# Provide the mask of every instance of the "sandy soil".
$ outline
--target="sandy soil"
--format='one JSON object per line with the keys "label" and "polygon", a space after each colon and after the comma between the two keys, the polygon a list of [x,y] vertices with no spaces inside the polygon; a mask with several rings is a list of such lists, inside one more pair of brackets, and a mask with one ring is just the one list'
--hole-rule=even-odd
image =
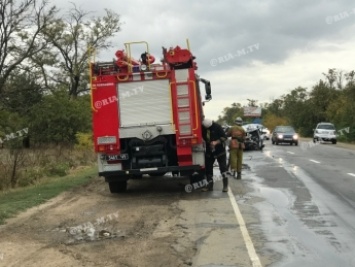
{"label": "sandy soil", "polygon": [[[100,178],[95,178],[93,182],[88,185],[63,194],[41,206],[31,209],[8,221],[6,225],[0,226],[0,266],[18,266],[25,267],[44,266],[48,267],[63,266],[166,266],[192,266],[192,258],[196,251],[193,242],[184,237],[187,233],[183,226],[179,223],[181,211],[176,201],[181,195],[186,195],[181,184],[169,181],[156,184],[143,181],[136,185],[134,180],[130,186],[135,188],[134,192],[117,195],[113,195],[108,192],[107,184]],[[165,187],[160,191],[159,184]]]}

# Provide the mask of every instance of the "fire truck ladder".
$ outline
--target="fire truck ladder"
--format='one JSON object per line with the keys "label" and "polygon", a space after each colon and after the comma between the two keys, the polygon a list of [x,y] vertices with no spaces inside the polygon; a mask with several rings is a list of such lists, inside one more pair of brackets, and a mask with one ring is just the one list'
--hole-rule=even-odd
{"label": "fire truck ladder", "polygon": [[[133,45],[140,44],[144,44],[146,48],[146,52],[149,56],[149,46],[147,42],[145,41],[135,41],[137,42],[132,42],[124,43],[126,52],[127,54],[129,66],[129,71],[132,72],[132,61],[131,52],[132,54],[131,46]],[[147,64],[147,69],[150,69],[150,63],[148,59]]]}
{"label": "fire truck ladder", "polygon": [[178,120],[179,138],[182,139],[191,138],[193,133],[193,127],[192,108],[190,99],[191,99],[189,87],[191,85],[192,81],[189,81],[185,82],[176,82],[176,94],[177,108]]}

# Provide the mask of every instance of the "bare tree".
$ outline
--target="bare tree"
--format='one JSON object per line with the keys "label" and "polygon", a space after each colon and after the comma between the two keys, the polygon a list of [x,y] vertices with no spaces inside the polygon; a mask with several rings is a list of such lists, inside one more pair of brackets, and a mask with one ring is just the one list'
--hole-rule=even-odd
{"label": "bare tree", "polygon": [[60,53],[57,57],[58,63],[54,66],[58,69],[50,74],[47,72],[51,79],[62,88],[67,89],[70,97],[75,97],[88,90],[88,61],[93,50],[105,49],[111,46],[107,40],[120,30],[119,16],[117,14],[107,10],[105,16],[96,18],[88,18],[89,13],[77,8],[74,3],[72,8],[66,18],[59,20],[51,29],[47,29],[46,34],[46,39],[53,44],[54,48]]}
{"label": "bare tree", "polygon": [[334,68],[330,68],[332,69],[328,69],[328,73],[323,73],[323,74],[326,78],[330,87],[332,88],[336,88],[334,86],[335,81],[336,82],[338,74],[337,70]]}
{"label": "bare tree", "polygon": [[47,47],[47,43],[43,36],[44,31],[52,22],[57,10],[55,6],[48,7],[47,1],[29,0],[23,0],[22,2],[13,0],[1,0],[0,3],[0,96],[2,93],[7,80],[16,68],[21,68],[26,66],[26,60],[30,58],[34,55],[40,52]]}
{"label": "bare tree", "polygon": [[249,101],[248,106],[251,107],[257,107],[257,104],[258,100],[252,99],[246,99]]}
{"label": "bare tree", "polygon": [[353,69],[352,71],[351,71],[347,73],[345,73],[345,77],[348,84],[349,85],[353,86],[352,85],[354,84],[355,72]]}

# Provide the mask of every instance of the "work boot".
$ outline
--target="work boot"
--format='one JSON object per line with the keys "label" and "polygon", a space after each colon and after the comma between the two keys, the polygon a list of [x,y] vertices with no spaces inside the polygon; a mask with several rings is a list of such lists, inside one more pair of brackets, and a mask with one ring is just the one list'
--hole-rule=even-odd
{"label": "work boot", "polygon": [[202,190],[202,192],[213,191],[213,183],[209,183],[206,187],[202,188],[201,192]]}
{"label": "work boot", "polygon": [[223,178],[223,188],[222,192],[228,192],[228,178]]}
{"label": "work boot", "polygon": [[206,187],[205,187],[201,190],[202,192],[213,191],[213,187],[214,183],[213,181],[213,177],[209,176],[207,177],[207,181],[208,183]]}
{"label": "work boot", "polygon": [[237,172],[237,176],[236,179],[241,179],[241,172]]}

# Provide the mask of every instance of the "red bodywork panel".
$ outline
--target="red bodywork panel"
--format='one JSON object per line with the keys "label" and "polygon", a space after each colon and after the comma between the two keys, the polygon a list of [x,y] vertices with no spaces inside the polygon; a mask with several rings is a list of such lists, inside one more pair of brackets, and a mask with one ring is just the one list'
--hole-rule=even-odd
{"label": "red bodywork panel", "polygon": [[187,109],[190,113],[190,119],[192,122],[192,134],[186,136],[180,133],[179,125],[177,127],[176,138],[177,148],[177,152],[180,166],[187,166],[192,164],[192,141],[195,144],[201,144],[202,142],[201,120],[200,107],[201,103],[199,94],[197,94],[196,82],[195,77],[195,72],[191,67],[189,70],[189,77],[186,83],[177,83],[175,77],[175,73],[176,72],[172,71],[171,85],[172,93],[173,109],[173,113],[175,125],[178,125],[178,110],[177,103],[178,99],[177,94],[177,86],[180,84],[187,84],[188,88],[189,95],[188,99],[190,103],[190,107]]}
{"label": "red bodywork panel", "polygon": [[116,147],[112,147],[114,148],[109,150],[112,152],[117,153],[119,149],[119,135],[118,131],[119,123],[118,100],[116,85],[117,87],[117,80],[115,76],[100,76],[95,79],[92,84],[93,88],[92,92],[93,106],[95,109],[93,112],[93,127],[94,137],[95,151],[99,152],[97,141],[97,137],[110,136],[115,136],[117,139]]}
{"label": "red bodywork panel", "polygon": [[188,49],[182,49],[178,46],[174,47],[176,48],[171,48],[168,50],[165,49],[163,50],[164,56],[165,61],[170,64],[183,63],[189,62],[189,61],[194,59],[195,58]]}
{"label": "red bodywork panel", "polygon": [[[196,79],[195,71],[197,67],[194,61],[194,57],[189,50],[178,47],[169,50],[163,49],[164,63],[160,64],[151,65],[149,80],[168,79],[170,83],[172,112],[177,148],[176,150],[179,166],[189,166],[193,164],[192,160],[192,149],[194,145],[203,143],[201,126],[202,108],[201,98]],[[147,72],[140,71],[133,73],[132,67],[139,66],[140,62],[132,59],[125,54],[122,49],[116,52],[117,61],[110,63],[103,63],[97,65],[91,64],[92,86],[93,131],[94,135],[95,151],[110,154],[119,154],[120,150],[119,128],[120,124],[118,90],[120,83],[129,83],[138,81],[145,81]],[[186,67],[188,74],[186,82],[177,82],[175,78],[175,73],[174,64],[191,64]],[[190,115],[191,134],[184,134],[179,127],[184,127],[179,120],[179,112],[187,111]],[[178,96],[177,89],[179,85],[187,85],[188,91],[188,95],[183,100],[188,101],[189,105],[185,109],[178,106],[178,100],[185,97]],[[97,141],[98,137],[112,137],[116,137],[117,142],[115,144],[103,145],[99,145]],[[149,63],[154,62],[154,57],[150,56],[148,58]]]}

